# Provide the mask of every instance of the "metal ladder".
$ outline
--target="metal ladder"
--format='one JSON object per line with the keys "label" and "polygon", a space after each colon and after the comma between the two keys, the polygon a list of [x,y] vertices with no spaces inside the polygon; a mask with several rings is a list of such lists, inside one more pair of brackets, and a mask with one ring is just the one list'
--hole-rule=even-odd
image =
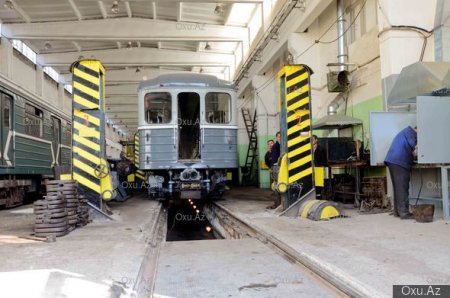
{"label": "metal ladder", "polygon": [[242,181],[244,185],[257,184],[257,176],[254,172],[255,168],[255,163],[258,157],[257,146],[257,136],[256,117],[257,119],[256,108],[252,119],[250,112],[250,110],[246,108],[241,108],[242,114],[249,139],[249,144],[247,152],[245,164],[242,168]]}

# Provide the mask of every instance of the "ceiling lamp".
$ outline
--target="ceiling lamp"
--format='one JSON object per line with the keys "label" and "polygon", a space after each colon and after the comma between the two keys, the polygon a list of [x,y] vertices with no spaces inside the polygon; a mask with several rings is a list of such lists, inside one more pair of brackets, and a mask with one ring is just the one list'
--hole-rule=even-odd
{"label": "ceiling lamp", "polygon": [[45,42],[44,46],[46,50],[50,50],[52,47],[51,43],[47,41],[48,42]]}
{"label": "ceiling lamp", "polygon": [[10,9],[14,9],[14,5],[12,1],[10,0],[6,0],[3,5],[5,7],[3,8]]}
{"label": "ceiling lamp", "polygon": [[214,14],[219,15],[220,15],[224,14],[224,10],[223,5],[224,4],[218,3],[215,8],[214,13]]}
{"label": "ceiling lamp", "polygon": [[203,71],[205,70],[201,67],[199,71],[201,73],[205,72]]}
{"label": "ceiling lamp", "polygon": [[204,49],[207,51],[211,50],[211,47],[207,41]]}
{"label": "ceiling lamp", "polygon": [[119,13],[119,9],[118,2],[120,1],[113,1],[113,3],[111,9],[112,13],[116,14]]}
{"label": "ceiling lamp", "polygon": [[133,46],[131,41],[130,40],[127,44],[126,48],[129,49],[131,49]]}
{"label": "ceiling lamp", "polygon": [[140,67],[139,66],[137,67],[135,72],[138,73],[141,71]]}

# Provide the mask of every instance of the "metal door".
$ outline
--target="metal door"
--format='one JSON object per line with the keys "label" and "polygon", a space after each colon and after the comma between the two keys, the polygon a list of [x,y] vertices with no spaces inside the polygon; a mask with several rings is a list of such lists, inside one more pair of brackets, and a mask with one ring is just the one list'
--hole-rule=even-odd
{"label": "metal door", "polygon": [[12,135],[12,109],[13,111],[12,102],[12,97],[8,95],[2,93],[0,96],[0,128],[0,140],[1,158],[0,167],[12,167],[14,158],[13,157],[12,142],[13,144]]}

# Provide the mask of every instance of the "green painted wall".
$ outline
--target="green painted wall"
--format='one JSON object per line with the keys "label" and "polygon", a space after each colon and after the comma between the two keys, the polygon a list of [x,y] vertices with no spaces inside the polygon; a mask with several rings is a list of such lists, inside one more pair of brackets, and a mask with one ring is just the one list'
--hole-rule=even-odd
{"label": "green painted wall", "polygon": [[271,139],[275,141],[275,136],[273,135],[260,135],[262,136],[258,136],[258,149],[260,169],[259,174],[259,187],[262,188],[270,188],[270,173],[268,169],[261,169],[261,165],[264,160],[264,157],[268,149],[267,142],[270,138]]}
{"label": "green painted wall", "polygon": [[[369,99],[362,102],[358,104],[351,106],[347,107],[347,115],[363,120],[364,137],[363,139],[365,148],[370,149],[370,112],[377,111],[384,111],[384,101],[381,95]],[[370,167],[365,170],[365,176],[386,176],[386,168],[381,166],[382,167]],[[357,127],[354,131],[354,139],[361,139],[361,127]],[[344,113],[344,109],[342,106],[339,112]]]}
{"label": "green painted wall", "polygon": [[[270,135],[271,136],[263,135],[258,135],[258,145],[259,169],[258,173],[259,185],[260,188],[270,188],[270,174],[268,169],[260,169],[261,162],[264,158],[266,152],[268,148],[267,145],[267,141],[270,139],[274,139],[274,136]],[[238,145],[239,163],[240,166],[244,166],[246,159],[248,147],[248,144],[244,144],[242,145]]]}
{"label": "green painted wall", "polygon": [[[347,115],[363,120],[364,136],[364,144],[365,148],[369,148],[370,144],[370,112],[375,111],[384,111],[384,101],[382,95],[374,97],[352,106],[347,107]],[[354,131],[354,139],[361,139],[361,127],[357,127]],[[340,112],[343,113],[344,111],[344,107],[341,107]]]}

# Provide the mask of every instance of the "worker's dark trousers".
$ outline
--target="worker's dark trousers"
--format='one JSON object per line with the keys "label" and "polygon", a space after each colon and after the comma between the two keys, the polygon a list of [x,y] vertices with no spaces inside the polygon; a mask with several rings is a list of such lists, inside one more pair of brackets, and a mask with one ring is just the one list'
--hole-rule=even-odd
{"label": "worker's dark trousers", "polygon": [[394,213],[395,213],[402,217],[409,214],[409,192],[410,172],[406,169],[400,166],[394,164],[388,163],[387,166],[388,166],[394,190]]}

